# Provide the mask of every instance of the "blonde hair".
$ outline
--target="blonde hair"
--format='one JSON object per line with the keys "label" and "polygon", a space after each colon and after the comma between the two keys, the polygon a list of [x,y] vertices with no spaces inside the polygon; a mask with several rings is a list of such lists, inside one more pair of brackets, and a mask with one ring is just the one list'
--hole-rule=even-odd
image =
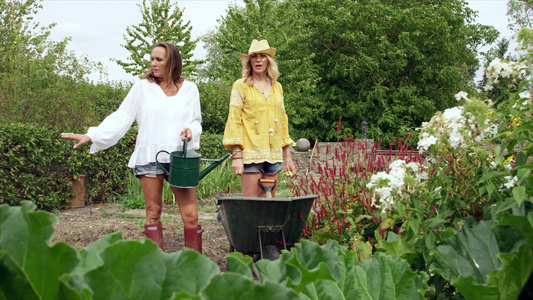
{"label": "blonde hair", "polygon": [[[253,71],[250,64],[250,55],[241,58],[242,66],[242,77],[243,81],[249,85],[253,85]],[[273,84],[280,75],[277,63],[270,55],[266,55],[269,62],[266,72],[266,76],[270,79]]]}

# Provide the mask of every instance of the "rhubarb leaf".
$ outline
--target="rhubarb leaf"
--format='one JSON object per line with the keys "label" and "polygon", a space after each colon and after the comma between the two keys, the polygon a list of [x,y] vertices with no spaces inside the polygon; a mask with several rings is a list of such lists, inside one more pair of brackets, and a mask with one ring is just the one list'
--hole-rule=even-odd
{"label": "rhubarb leaf", "polygon": [[35,211],[36,205],[29,201],[23,201],[20,206],[0,205],[0,288],[4,294],[13,299],[57,299],[62,292],[77,298],[79,294],[63,284],[59,277],[63,274],[71,272],[79,262],[77,256],[76,250],[65,243],[58,243],[51,247],[47,244],[53,233],[53,223],[58,221],[52,214],[42,211]]}

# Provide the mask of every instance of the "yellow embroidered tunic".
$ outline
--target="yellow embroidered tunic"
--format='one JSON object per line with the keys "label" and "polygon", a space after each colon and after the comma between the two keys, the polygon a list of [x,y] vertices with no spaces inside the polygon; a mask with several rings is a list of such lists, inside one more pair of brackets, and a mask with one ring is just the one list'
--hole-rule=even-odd
{"label": "yellow embroidered tunic", "polygon": [[285,110],[283,99],[283,92],[281,84],[277,82],[273,82],[269,96],[265,97],[258,89],[245,83],[241,78],[233,84],[231,95],[229,113],[226,125],[223,139],[223,143],[226,148],[233,150],[233,146],[239,145],[243,150],[242,153],[245,164],[267,162],[272,163],[283,162],[283,155],[282,148],[293,143],[288,132],[288,119]]}

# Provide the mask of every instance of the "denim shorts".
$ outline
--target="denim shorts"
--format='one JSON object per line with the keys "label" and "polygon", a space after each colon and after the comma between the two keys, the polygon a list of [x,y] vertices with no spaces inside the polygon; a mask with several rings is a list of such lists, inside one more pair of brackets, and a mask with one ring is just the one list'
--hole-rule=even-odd
{"label": "denim shorts", "polygon": [[[141,175],[155,175],[166,174],[165,170],[162,169],[157,163],[153,162],[146,165],[136,165],[134,169],[135,175],[135,176],[139,177]],[[170,163],[161,163],[161,165],[167,170],[171,169],[170,168]]]}
{"label": "denim shorts", "polygon": [[273,175],[281,171],[281,164],[280,162],[272,164],[273,163],[264,162],[262,163],[257,163],[245,164],[244,167],[244,173],[250,173],[261,172],[268,175]]}

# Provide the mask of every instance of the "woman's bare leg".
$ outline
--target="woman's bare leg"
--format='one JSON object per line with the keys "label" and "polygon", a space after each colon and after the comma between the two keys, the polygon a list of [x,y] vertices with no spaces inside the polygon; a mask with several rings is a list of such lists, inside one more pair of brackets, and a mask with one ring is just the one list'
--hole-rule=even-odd
{"label": "woman's bare leg", "polygon": [[140,179],[143,191],[145,202],[146,220],[146,224],[153,224],[160,223],[160,219],[162,211],[162,192],[164,177],[164,175],[141,175]]}
{"label": "woman's bare leg", "polygon": [[262,190],[261,189],[258,183],[258,180],[262,178],[263,174],[260,172],[255,172],[253,173],[243,173],[241,176],[241,182],[242,196],[245,197],[259,197],[260,194]]}
{"label": "woman's bare leg", "polygon": [[178,205],[183,222],[185,228],[196,228],[198,225],[198,214],[197,205],[196,188],[183,188],[171,187]]}

